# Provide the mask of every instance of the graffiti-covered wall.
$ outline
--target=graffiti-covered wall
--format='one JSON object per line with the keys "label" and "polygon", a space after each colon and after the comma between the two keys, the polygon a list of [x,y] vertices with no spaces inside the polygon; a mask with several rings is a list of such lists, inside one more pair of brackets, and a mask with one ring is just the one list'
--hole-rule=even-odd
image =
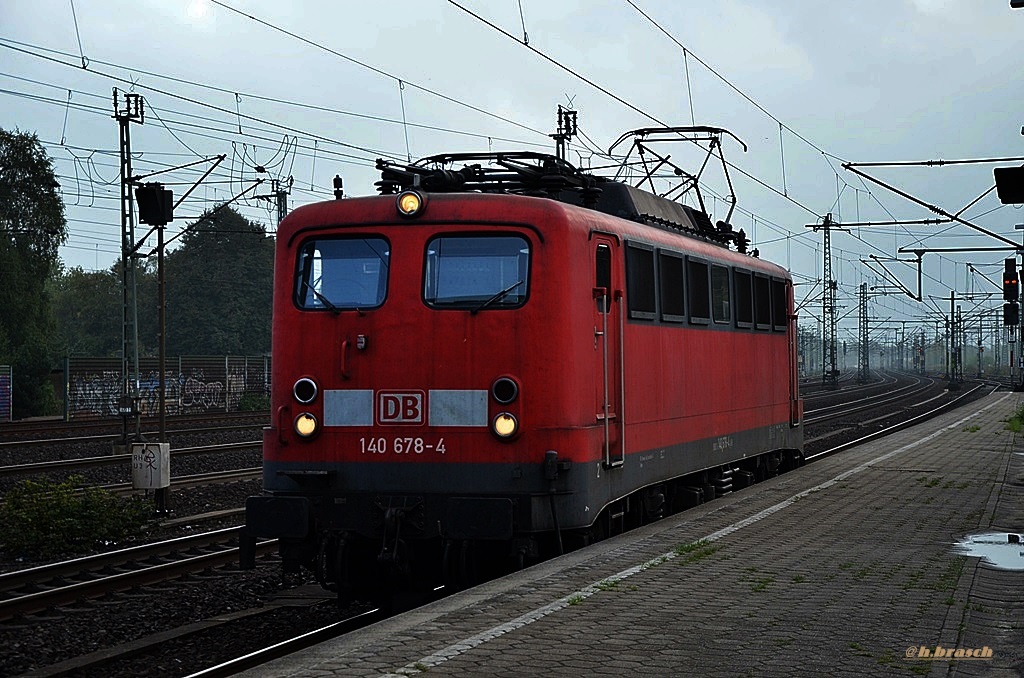
{"label": "graffiti-covered wall", "polygon": [[[256,407],[269,402],[270,368],[269,357],[200,357],[170,358],[166,359],[165,388],[165,410],[168,415],[175,415],[217,411],[228,412]],[[117,417],[122,391],[121,358],[70,358],[65,361],[66,415],[67,419]],[[142,416],[156,416],[159,409],[159,367],[157,358],[140,359],[138,380],[139,406]]]}

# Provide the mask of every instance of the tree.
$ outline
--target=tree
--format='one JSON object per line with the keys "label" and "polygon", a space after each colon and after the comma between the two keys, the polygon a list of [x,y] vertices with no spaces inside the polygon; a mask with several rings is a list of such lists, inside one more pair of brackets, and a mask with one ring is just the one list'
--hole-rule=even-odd
{"label": "tree", "polygon": [[230,207],[207,211],[182,238],[182,246],[166,255],[167,287],[167,349],[169,355],[255,355],[269,352],[273,273],[273,238],[268,236],[263,226],[248,220]]}
{"label": "tree", "polygon": [[122,349],[122,293],[120,277],[115,267],[107,271],[86,272],[80,266],[67,270],[53,282],[53,303],[60,353],[72,356],[108,357],[119,356]]}
{"label": "tree", "polygon": [[52,162],[35,134],[0,129],[0,364],[10,364],[13,369],[13,413],[17,418],[48,413],[53,407],[53,391],[48,379],[55,357],[51,307],[47,284],[60,270],[59,248],[67,239],[67,225]]}

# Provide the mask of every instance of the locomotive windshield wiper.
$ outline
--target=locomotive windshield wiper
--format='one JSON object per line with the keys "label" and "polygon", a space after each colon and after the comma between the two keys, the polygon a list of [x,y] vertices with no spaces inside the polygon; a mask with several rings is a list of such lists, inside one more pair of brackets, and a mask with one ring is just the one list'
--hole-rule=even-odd
{"label": "locomotive windshield wiper", "polygon": [[523,284],[524,280],[519,280],[510,286],[498,292],[471,310],[471,315],[474,315],[481,310],[500,300],[517,287]]}
{"label": "locomotive windshield wiper", "polygon": [[322,303],[335,314],[340,314],[341,310],[322,294],[313,287],[307,280],[303,279],[301,284],[305,287]]}

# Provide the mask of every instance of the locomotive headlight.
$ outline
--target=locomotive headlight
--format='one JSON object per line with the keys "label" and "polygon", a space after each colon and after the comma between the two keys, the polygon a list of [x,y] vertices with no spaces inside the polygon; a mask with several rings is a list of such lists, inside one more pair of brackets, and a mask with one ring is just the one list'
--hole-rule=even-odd
{"label": "locomotive headlight", "polygon": [[294,429],[297,434],[304,438],[308,438],[314,435],[318,429],[318,423],[316,418],[310,413],[301,413],[296,418],[294,422]]}
{"label": "locomotive headlight", "polygon": [[515,435],[518,430],[518,422],[515,416],[507,412],[502,412],[495,416],[491,423],[492,430],[496,436],[503,439],[507,439]]}
{"label": "locomotive headlight", "polygon": [[310,378],[304,377],[296,381],[293,387],[293,395],[300,403],[307,404],[312,402],[318,396],[318,388],[316,383]]}
{"label": "locomotive headlight", "polygon": [[397,208],[400,214],[405,217],[412,217],[417,215],[424,209],[426,201],[425,197],[417,191],[409,190],[401,193],[396,202]]}
{"label": "locomotive headlight", "polygon": [[507,405],[517,398],[519,390],[517,383],[512,379],[508,377],[500,377],[491,385],[491,395],[498,403]]}

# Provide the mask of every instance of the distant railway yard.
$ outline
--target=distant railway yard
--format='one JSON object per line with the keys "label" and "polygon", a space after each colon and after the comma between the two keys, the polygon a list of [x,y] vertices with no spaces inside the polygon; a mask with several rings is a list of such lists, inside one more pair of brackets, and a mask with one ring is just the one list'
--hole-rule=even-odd
{"label": "distant railway yard", "polygon": [[[257,413],[209,421],[175,420],[167,429],[172,448],[170,512],[151,521],[143,536],[128,543],[109,543],[75,559],[31,562],[5,552],[0,567],[0,674],[9,675],[34,670],[43,675],[187,675],[323,627],[331,627],[300,642],[305,644],[380,616],[371,606],[359,603],[342,608],[312,580],[282,577],[274,543],[263,539],[257,546],[257,568],[239,571],[236,539],[246,497],[260,493],[260,435],[268,415]],[[866,385],[844,378],[836,390],[821,390],[816,380],[802,383],[807,460],[834,453],[852,444],[992,393],[998,384],[967,380],[954,391],[941,378],[880,372]],[[118,422],[85,426],[49,422],[0,428],[0,492],[6,493],[25,479],[59,482],[75,475],[76,483],[131,495],[130,456],[112,454]]]}

